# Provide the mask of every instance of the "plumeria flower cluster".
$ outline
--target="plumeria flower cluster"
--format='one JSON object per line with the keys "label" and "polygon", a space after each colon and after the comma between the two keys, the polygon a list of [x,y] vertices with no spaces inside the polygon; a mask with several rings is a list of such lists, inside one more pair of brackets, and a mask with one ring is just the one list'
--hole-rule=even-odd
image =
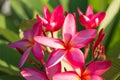
{"label": "plumeria flower cluster", "polygon": [[[43,11],[43,17],[42,17],[37,14],[36,17],[37,21],[36,22],[31,30],[24,31],[24,37],[23,39],[13,43],[10,43],[9,46],[15,48],[20,52],[22,56],[18,65],[19,66],[21,75],[27,80],[105,80],[100,76],[109,69],[111,65],[111,61],[106,60],[105,53],[104,45],[102,45],[102,42],[105,36],[103,29],[102,28],[100,32],[97,31],[97,26],[101,23],[105,16],[105,12],[102,12],[95,14],[93,12],[92,6],[88,6],[85,16],[82,12],[78,7],[79,19],[80,24],[84,26],[86,30],[77,31],[76,24],[76,18],[74,14],[68,13],[64,16],[64,11],[61,5],[60,5],[55,8],[53,12],[51,14],[50,12],[46,6],[44,6]],[[26,61],[27,61],[33,64],[33,65],[37,65],[37,69],[31,68],[22,68],[22,67]],[[92,54],[93,56],[91,61],[87,62],[86,61],[87,58],[89,53],[89,49],[92,49]],[[31,51],[32,53],[35,58],[39,63],[37,63],[33,60],[32,60],[29,55]],[[57,37],[55,37],[56,32],[61,34]],[[46,61],[46,55],[48,56]],[[83,48],[85,50],[80,50]]]}

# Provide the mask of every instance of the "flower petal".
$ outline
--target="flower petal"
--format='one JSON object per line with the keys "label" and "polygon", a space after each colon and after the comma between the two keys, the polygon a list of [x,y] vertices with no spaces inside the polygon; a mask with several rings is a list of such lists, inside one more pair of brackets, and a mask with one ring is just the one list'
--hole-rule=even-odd
{"label": "flower petal", "polygon": [[81,80],[79,76],[74,72],[63,72],[61,73],[56,74],[53,76],[53,80]]}
{"label": "flower petal", "polygon": [[88,66],[85,71],[85,73],[92,75],[92,74],[95,75],[93,74],[97,75],[101,75],[102,74],[109,69],[111,65],[111,61],[103,61],[99,62],[94,62],[88,65]]}
{"label": "flower petal", "polygon": [[82,52],[82,51],[77,48],[72,48],[71,51],[70,49],[66,55],[66,57],[65,57],[72,66],[79,67],[82,71],[84,68],[84,56]]}
{"label": "flower petal", "polygon": [[27,49],[26,49],[22,56],[18,65],[19,68],[21,68],[27,59],[30,53],[31,47]]}
{"label": "flower petal", "polygon": [[88,26],[90,21],[90,17],[89,19],[88,17],[84,15],[80,15],[79,20],[79,21],[86,29],[90,27]]}
{"label": "flower petal", "polygon": [[48,24],[48,21],[37,14],[36,16],[38,21],[42,21],[42,23],[47,24]]}
{"label": "flower petal", "polygon": [[45,73],[42,72],[31,68],[25,68],[20,71],[20,72],[23,77],[27,80],[48,80],[48,79]]}
{"label": "flower petal", "polygon": [[31,40],[33,35],[32,32],[32,30],[28,30],[23,32],[25,40],[26,39]]}
{"label": "flower petal", "polygon": [[86,14],[85,15],[90,18],[93,16],[93,11],[92,6],[88,6],[87,11],[86,9]]}
{"label": "flower petal", "polygon": [[46,67],[48,67],[48,68],[53,66],[60,62],[60,61],[64,56],[66,53],[66,51],[62,50],[56,50],[52,52],[49,57],[46,63]]}
{"label": "flower petal", "polygon": [[[105,12],[101,12],[96,14],[91,18],[90,23],[92,24],[90,24],[92,28],[94,28],[100,24],[104,18],[106,14]],[[96,24],[93,26],[91,25]]]}
{"label": "flower petal", "polygon": [[81,48],[85,46],[91,42],[96,36],[97,31],[94,29],[86,29],[88,30],[83,30],[77,33],[76,34],[72,39],[70,43],[71,45],[72,46],[76,48]]}
{"label": "flower petal", "polygon": [[48,21],[50,20],[51,15],[47,7],[45,5],[43,11],[44,18]]}
{"label": "flower petal", "polygon": [[64,11],[61,5],[60,5],[56,7],[53,12],[51,16],[51,18],[50,22],[57,22],[55,20],[57,19],[55,18],[60,18],[64,17],[63,13],[64,15],[63,11]]}
{"label": "flower petal", "polygon": [[76,24],[74,16],[72,14],[68,14],[65,19],[63,26],[62,34],[63,38],[64,41],[67,42],[70,40],[75,33],[76,31]]}
{"label": "flower petal", "polygon": [[63,24],[64,20],[64,11],[61,5],[60,5],[56,7],[51,16],[50,23],[52,31],[55,31],[61,28]]}
{"label": "flower petal", "polygon": [[37,36],[33,39],[35,39],[35,41],[43,45],[48,46],[53,48],[57,48],[64,49],[63,42],[60,40],[53,38],[45,37],[41,36]]}
{"label": "flower petal", "polygon": [[77,8],[79,16],[83,15],[83,14],[79,8]]}
{"label": "flower petal", "polygon": [[40,61],[44,56],[44,53],[40,45],[41,44],[36,43],[35,44],[32,48],[33,55],[34,55],[36,59]]}
{"label": "flower petal", "polygon": [[8,46],[15,48],[21,48],[29,46],[29,44],[27,40],[22,40],[12,43],[8,44]]}
{"label": "flower petal", "polygon": [[54,74],[62,72],[61,71],[61,62],[59,62],[59,63],[53,66],[48,68],[46,66],[46,72],[49,79],[51,80]]}
{"label": "flower petal", "polygon": [[32,30],[33,37],[36,36],[40,36],[42,33],[42,21],[39,21],[35,23]]}

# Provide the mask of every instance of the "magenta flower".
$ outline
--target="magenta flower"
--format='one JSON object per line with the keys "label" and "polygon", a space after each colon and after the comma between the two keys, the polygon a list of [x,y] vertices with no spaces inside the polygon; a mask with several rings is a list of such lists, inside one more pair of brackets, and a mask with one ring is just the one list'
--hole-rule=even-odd
{"label": "magenta flower", "polygon": [[93,14],[93,11],[92,6],[88,6],[87,11],[86,9],[86,14],[84,15],[78,7],[78,12],[80,17],[79,18],[79,22],[87,29],[91,29],[95,28],[101,23],[105,16],[105,12],[100,12],[96,14]]}
{"label": "magenta flower", "polygon": [[[75,70],[76,71],[70,71],[58,73],[53,76],[53,80],[105,80],[101,77],[99,76],[101,75],[110,68],[111,64],[111,62],[109,61],[102,61],[100,62],[93,62],[89,64],[86,68],[87,69],[82,69],[77,67]],[[83,66],[85,65],[80,65]]]}
{"label": "magenta flower", "polygon": [[61,63],[58,63],[58,64],[48,69],[45,70],[48,72],[45,73],[41,71],[30,68],[25,68],[20,71],[22,72],[20,72],[23,77],[27,80],[52,80],[53,75],[54,75],[61,72]]}
{"label": "magenta flower", "polygon": [[103,39],[104,41],[105,33],[103,33],[103,29],[100,30],[100,31],[97,39],[93,45],[93,49],[94,59],[100,59],[105,60],[106,59],[104,45],[102,43]]}
{"label": "magenta flower", "polygon": [[42,49],[43,48],[39,45],[41,44],[39,44],[36,42],[35,42],[33,38],[36,36],[40,36],[42,34],[42,30],[41,32],[42,28],[41,30],[42,26],[40,22],[37,22],[33,27],[33,29],[31,30],[25,31],[24,34],[24,39],[21,40],[13,43],[10,43],[9,46],[15,48],[20,48],[18,49],[22,48],[26,48],[26,49],[22,55],[22,58],[21,58],[18,66],[19,68],[22,67],[29,55],[31,50],[32,50],[32,52],[36,59],[40,61],[44,56]]}
{"label": "magenta flower", "polygon": [[[65,57],[67,61],[76,66],[79,66],[84,63],[83,55],[82,51],[78,49],[81,48],[87,45],[88,44],[95,38],[96,34],[96,30],[92,29],[86,30],[81,31],[76,33],[76,25],[74,16],[72,14],[68,14],[65,19],[63,26],[62,34],[63,40],[61,40],[53,38],[45,37],[41,36],[37,36],[34,38],[36,42],[40,43],[40,44],[54,48],[55,48],[55,51],[52,52],[49,57],[46,63],[46,67],[50,67],[56,64],[61,61],[61,58],[62,60],[64,56]],[[83,61],[79,60],[81,58]]]}
{"label": "magenta flower", "polygon": [[48,9],[45,5],[44,7],[43,14],[44,14],[44,18],[41,17],[37,15],[38,19],[38,20],[42,20],[43,22],[44,27],[45,26],[47,31],[49,31],[53,32],[58,30],[62,27],[64,20],[64,16],[63,9],[61,5],[60,5],[56,7],[52,14],[51,15]]}

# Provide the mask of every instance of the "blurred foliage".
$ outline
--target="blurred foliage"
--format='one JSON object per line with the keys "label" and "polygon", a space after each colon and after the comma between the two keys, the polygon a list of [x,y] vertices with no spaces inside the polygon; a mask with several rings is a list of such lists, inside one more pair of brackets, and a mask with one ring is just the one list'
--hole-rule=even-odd
{"label": "blurred foliage", "polygon": [[[78,19],[78,17],[77,8],[79,7],[85,14],[86,9],[88,5],[92,5],[94,10],[94,12],[105,11],[106,11],[107,14],[105,19],[102,23],[98,29],[99,31],[102,27],[103,28],[105,29],[106,37],[104,41],[104,43],[106,50],[107,59],[113,60],[112,61],[112,66],[110,70],[106,72],[106,73],[102,76],[106,78],[106,80],[116,80],[120,75],[120,35],[119,37],[120,33],[120,0],[4,0],[0,0],[0,80],[21,80],[24,78],[20,77],[19,70],[17,67],[17,65],[19,61],[21,56],[20,55],[16,50],[8,47],[7,45],[8,43],[16,41],[20,39],[19,34],[19,29],[25,30],[31,28],[30,26],[32,26],[35,20],[32,19],[34,18],[36,13],[42,16],[43,6],[44,5],[46,5],[49,9],[51,12],[57,5],[61,4],[63,7],[65,12],[66,11],[74,13],[75,12]],[[7,8],[4,7],[7,6],[11,8],[7,14],[4,13]],[[77,24],[79,25],[77,26],[79,30],[83,29],[83,28],[78,22]],[[9,1],[10,4],[8,5],[4,4],[8,1]]]}

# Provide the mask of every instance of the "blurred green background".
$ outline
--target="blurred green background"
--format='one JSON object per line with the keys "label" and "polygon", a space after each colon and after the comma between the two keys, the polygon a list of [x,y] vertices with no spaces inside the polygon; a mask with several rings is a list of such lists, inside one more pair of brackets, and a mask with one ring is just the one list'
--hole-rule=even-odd
{"label": "blurred green background", "polygon": [[[77,10],[78,6],[85,14],[86,9],[88,5],[92,5],[95,13],[102,11],[106,11],[107,14],[104,20],[98,29],[99,31],[102,27],[103,28],[105,29],[106,37],[104,41],[104,43],[106,51],[107,59],[110,59],[112,62],[112,66],[110,70],[106,72],[103,76],[107,80],[120,80],[120,38],[120,0],[0,0],[0,80],[25,80],[20,76],[19,72],[19,68],[18,70],[17,65],[19,61],[21,56],[16,50],[11,48],[7,46],[8,43],[13,42],[14,42],[20,39],[19,34],[19,29],[21,28],[28,29],[28,27],[32,25],[32,20],[29,19],[35,19],[35,14],[37,13],[43,16],[42,14],[43,6],[46,5],[49,9],[51,12],[57,5],[61,4],[63,7],[65,12],[66,11],[73,13],[75,12],[77,14],[77,18],[78,18],[78,14]],[[78,26],[77,26],[79,30],[83,29],[83,28],[79,23]],[[26,24],[26,20],[30,20],[27,22]],[[28,65],[26,64],[28,67],[29,63],[28,62]],[[21,24],[22,22],[22,26]]]}

